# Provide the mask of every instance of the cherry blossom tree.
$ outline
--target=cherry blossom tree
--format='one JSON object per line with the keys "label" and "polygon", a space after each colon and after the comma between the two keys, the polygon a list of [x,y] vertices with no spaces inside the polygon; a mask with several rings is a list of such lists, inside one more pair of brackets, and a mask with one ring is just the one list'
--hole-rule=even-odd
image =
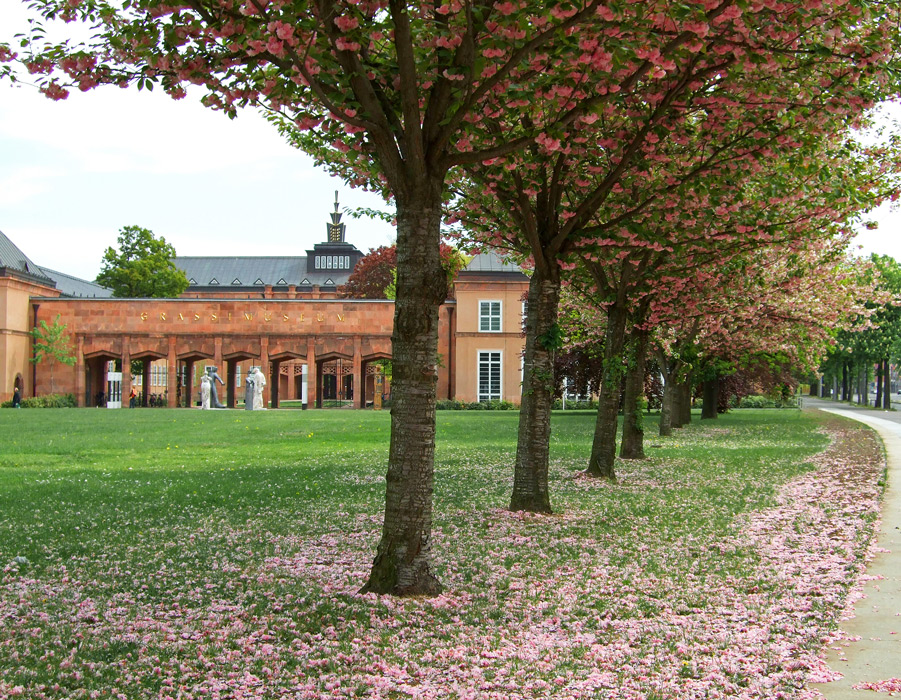
{"label": "cherry blossom tree", "polygon": [[[104,0],[38,0],[30,5],[36,20],[16,47],[0,43],[2,74],[20,79],[11,62],[18,60],[48,97],[62,100],[72,85],[86,91],[100,84],[159,86],[178,100],[193,86],[202,91],[204,104],[233,116],[244,106],[264,108],[288,139],[338,176],[393,198],[397,208],[398,240],[397,288],[393,342],[394,382],[385,518],[377,556],[364,591],[433,595],[441,588],[431,569],[431,539],[438,307],[446,298],[447,282],[440,265],[441,212],[451,169],[503,156],[533,143],[555,144],[557,130],[592,120],[617,93],[631,91],[636,83],[665,77],[670,54],[680,46],[686,53],[713,18],[739,24],[741,11],[733,0],[716,0],[707,4],[655,2],[612,8],[602,0],[557,3],[444,0],[405,3],[398,0],[243,0],[119,3]],[[88,41],[52,40],[54,20],[82,22],[92,27]],[[535,91],[555,96],[532,110]]]}
{"label": "cherry blossom tree", "polygon": [[[690,43],[690,51],[670,46],[660,62],[664,76],[652,84],[633,85],[578,126],[508,156],[468,166],[468,179],[458,188],[459,204],[453,216],[480,241],[518,253],[533,269],[529,295],[522,406],[511,509],[550,511],[546,486],[552,363],[560,285],[567,271],[588,264],[616,315],[604,350],[619,359],[630,297],[624,290],[656,266],[657,253],[673,251],[666,229],[673,231],[681,209],[707,208],[722,217],[729,214],[732,204],[722,202],[740,182],[765,168],[768,161],[855,121],[865,107],[897,90],[884,79],[889,56],[886,15],[870,24],[856,21],[858,7],[846,15],[836,6],[817,6],[823,13],[796,15],[785,5],[785,14],[743,14],[738,31],[735,22],[713,15]],[[603,436],[589,463],[589,473],[611,477],[614,449]],[[608,398],[601,389],[604,436],[615,423],[619,378],[612,375],[601,385],[612,387]],[[713,241],[727,248],[729,242],[753,234],[754,226],[723,232]],[[620,262],[627,256],[630,267],[616,268],[628,279],[616,279],[607,273],[610,258]],[[864,46],[869,59],[859,62],[854,54]],[[663,227],[653,217],[667,219],[671,226]],[[535,104],[549,98],[538,90]],[[607,365],[619,372],[616,359]]]}

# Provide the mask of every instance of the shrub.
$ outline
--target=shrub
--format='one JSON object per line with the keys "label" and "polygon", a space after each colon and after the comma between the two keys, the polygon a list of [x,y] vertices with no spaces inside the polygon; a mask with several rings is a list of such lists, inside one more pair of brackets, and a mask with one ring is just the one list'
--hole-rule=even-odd
{"label": "shrub", "polygon": [[501,401],[497,400],[486,402],[472,402],[468,403],[457,400],[439,400],[436,404],[436,410],[514,410],[517,408],[515,404],[507,401]]}
{"label": "shrub", "polygon": [[[72,408],[76,407],[75,398],[73,394],[50,394],[42,396],[23,398],[21,401],[21,408]],[[12,408],[12,400],[1,403],[0,407],[5,408]]]}
{"label": "shrub", "polygon": [[[596,400],[580,401],[567,399],[565,406],[565,410],[596,410],[598,405]],[[564,407],[562,399],[555,399],[553,406],[553,410],[563,410]]]}
{"label": "shrub", "polygon": [[776,405],[775,401],[767,397],[758,395],[749,395],[751,396],[746,396],[741,399],[739,405],[740,408],[774,408]]}

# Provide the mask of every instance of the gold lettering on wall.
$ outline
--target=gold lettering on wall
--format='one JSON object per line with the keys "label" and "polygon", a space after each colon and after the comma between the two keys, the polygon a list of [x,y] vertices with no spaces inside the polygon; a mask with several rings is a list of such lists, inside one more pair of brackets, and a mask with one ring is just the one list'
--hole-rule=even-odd
{"label": "gold lettering on wall", "polygon": [[[206,312],[202,314],[198,312],[176,312],[171,314],[167,311],[148,312],[144,311],[139,314],[140,321],[145,322],[149,320],[151,313],[158,315],[159,320],[165,322],[169,320],[176,321],[191,320],[198,323],[204,318],[204,314],[208,313],[208,317],[211,322],[232,321],[232,312],[227,312],[224,316],[217,312]],[[244,311],[238,312],[245,322],[251,322],[261,315],[264,322],[269,323],[274,320],[274,316],[279,315],[282,323],[303,323],[310,320],[303,311],[294,315],[287,313],[276,314],[274,311],[264,310],[259,312]],[[316,322],[321,323],[325,322],[329,314],[324,312],[316,312],[315,317]],[[334,318],[340,323],[345,323],[347,316],[346,312],[335,312]]]}

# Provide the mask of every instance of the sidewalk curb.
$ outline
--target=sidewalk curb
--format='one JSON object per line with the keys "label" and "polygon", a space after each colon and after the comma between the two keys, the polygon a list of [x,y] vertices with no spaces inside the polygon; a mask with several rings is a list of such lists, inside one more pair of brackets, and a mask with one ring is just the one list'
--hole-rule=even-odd
{"label": "sidewalk curb", "polygon": [[825,659],[831,668],[845,675],[843,679],[829,683],[811,683],[810,688],[820,691],[827,700],[875,700],[881,696],[869,690],[856,690],[851,686],[863,682],[873,682],[901,676],[901,487],[901,424],[858,411],[809,406],[863,423],[874,429],[882,440],[886,454],[887,474],[887,485],[881,509],[881,523],[876,535],[876,546],[889,551],[876,553],[867,570],[867,574],[879,578],[866,582],[863,588],[864,596],[853,605],[854,617],[841,623],[840,628],[853,638],[860,637],[858,641],[850,642],[842,654],[830,649]]}

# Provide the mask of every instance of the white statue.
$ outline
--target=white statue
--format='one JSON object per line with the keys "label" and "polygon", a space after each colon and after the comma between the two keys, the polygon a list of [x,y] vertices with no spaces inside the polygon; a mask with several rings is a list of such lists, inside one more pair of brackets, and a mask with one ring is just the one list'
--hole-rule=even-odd
{"label": "white statue", "polygon": [[208,411],[211,407],[211,378],[205,374],[201,378],[201,408]]}
{"label": "white statue", "polygon": [[263,390],[267,382],[264,374],[259,367],[253,367],[254,377],[254,391],[253,410],[265,410],[263,403]]}

